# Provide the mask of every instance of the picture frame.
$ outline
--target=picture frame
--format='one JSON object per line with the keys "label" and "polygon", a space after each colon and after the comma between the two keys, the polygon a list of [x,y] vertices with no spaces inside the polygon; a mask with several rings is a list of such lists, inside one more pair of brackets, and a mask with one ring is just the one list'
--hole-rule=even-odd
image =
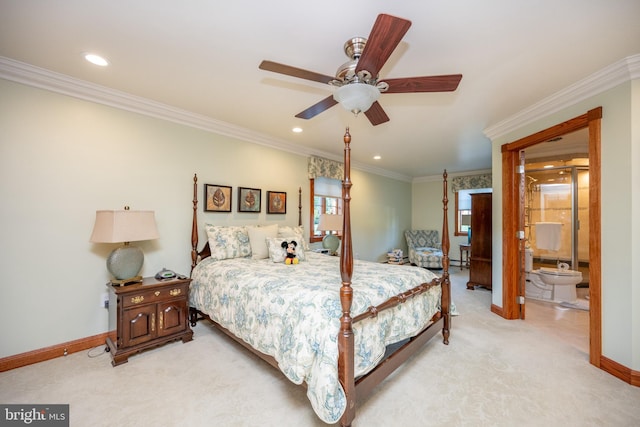
{"label": "picture frame", "polygon": [[211,184],[204,184],[204,212],[220,212],[227,213],[231,212],[232,202],[232,186],[227,186]]}
{"label": "picture frame", "polygon": [[286,214],[286,192],[268,191],[267,194],[267,198],[268,202],[267,207],[267,214]]}
{"label": "picture frame", "polygon": [[261,213],[261,189],[252,188],[244,187],[238,187],[238,212],[255,213]]}

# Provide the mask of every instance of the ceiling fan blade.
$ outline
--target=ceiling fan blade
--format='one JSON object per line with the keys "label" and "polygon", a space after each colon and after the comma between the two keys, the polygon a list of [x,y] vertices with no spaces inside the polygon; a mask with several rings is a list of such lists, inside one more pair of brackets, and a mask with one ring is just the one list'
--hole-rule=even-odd
{"label": "ceiling fan blade", "polygon": [[411,21],[385,14],[380,14],[377,18],[364,48],[362,55],[359,59],[355,72],[357,73],[362,70],[370,72],[373,77],[377,76],[380,70],[405,35],[411,25]]}
{"label": "ceiling fan blade", "polygon": [[259,68],[263,70],[274,72],[295,77],[313,81],[328,84],[330,81],[335,80],[335,77],[325,75],[290,66],[270,61],[265,60],[260,63]]}
{"label": "ceiling fan blade", "polygon": [[389,85],[388,89],[382,93],[404,93],[427,92],[438,92],[455,91],[462,77],[461,73],[452,75],[430,76],[389,79],[382,80]]}
{"label": "ceiling fan blade", "polygon": [[294,116],[294,117],[305,119],[310,119],[314,117],[324,111],[337,104],[338,102],[334,100],[333,95],[331,95],[326,98],[303,111]]}
{"label": "ceiling fan blade", "polygon": [[386,122],[390,120],[389,118],[379,103],[376,100],[372,105],[365,113],[366,116],[369,120],[373,126],[375,126]]}

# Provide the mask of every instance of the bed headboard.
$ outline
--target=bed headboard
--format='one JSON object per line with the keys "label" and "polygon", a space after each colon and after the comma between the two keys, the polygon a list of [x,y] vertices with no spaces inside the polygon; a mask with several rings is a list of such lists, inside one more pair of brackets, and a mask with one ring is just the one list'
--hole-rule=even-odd
{"label": "bed headboard", "polygon": [[[191,271],[195,267],[198,261],[206,258],[211,255],[208,240],[205,244],[202,250],[198,251],[198,242],[199,238],[198,231],[198,224],[197,209],[198,205],[197,188],[197,174],[194,174],[193,181],[193,205],[191,241]],[[298,226],[302,226],[302,190],[299,186],[298,195]],[[204,203],[206,203],[205,199]]]}

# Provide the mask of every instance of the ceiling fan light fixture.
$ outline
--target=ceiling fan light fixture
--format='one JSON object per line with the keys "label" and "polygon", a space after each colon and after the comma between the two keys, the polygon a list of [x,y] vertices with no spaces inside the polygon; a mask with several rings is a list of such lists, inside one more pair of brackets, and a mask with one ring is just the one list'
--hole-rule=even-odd
{"label": "ceiling fan light fixture", "polygon": [[351,111],[356,115],[361,112],[366,112],[371,106],[380,97],[380,91],[375,87],[371,85],[363,83],[352,83],[340,87],[335,91],[333,96],[334,100],[341,104],[347,111]]}
{"label": "ceiling fan light fixture", "polygon": [[434,76],[420,76],[390,79],[386,81],[379,81],[379,73],[411,26],[411,21],[386,14],[379,14],[372,28],[368,38],[356,37],[347,41],[344,46],[345,53],[350,60],[339,67],[334,77],[271,61],[264,60],[259,64],[259,69],[330,85],[337,88],[334,93],[295,115],[296,118],[310,119],[339,103],[347,110],[353,112],[356,116],[361,112],[365,112],[370,123],[375,126],[388,122],[389,118],[381,105],[377,101],[381,93],[410,93],[455,91],[462,77],[462,74]]}

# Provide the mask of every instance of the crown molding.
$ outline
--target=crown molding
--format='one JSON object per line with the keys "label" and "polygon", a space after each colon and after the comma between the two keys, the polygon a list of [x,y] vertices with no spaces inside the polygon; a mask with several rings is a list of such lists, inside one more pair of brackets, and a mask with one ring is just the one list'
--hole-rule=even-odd
{"label": "crown molding", "polygon": [[[343,158],[326,152],[311,149],[244,128],[144,98],[119,91],[4,57],[0,57],[0,78],[77,98],[207,131],[303,156],[316,155],[339,161]],[[607,67],[545,99],[484,130],[485,135],[492,140],[515,130],[529,123],[547,116],[628,81],[640,78],[640,53],[623,59]],[[352,166],[356,169],[397,180],[408,182],[425,182],[442,179],[440,175],[413,178],[409,176],[353,161]],[[471,173],[465,171],[462,175],[474,174],[478,171]]]}
{"label": "crown molding", "polygon": [[485,129],[484,133],[491,141],[535,121],[541,119],[612,88],[628,81],[640,78],[640,53],[625,58],[604,68],[597,72],[540,101],[502,121]]}
{"label": "crown molding", "polygon": [[[279,139],[225,122],[144,98],[72,77],[5,57],[0,56],[0,78],[26,85],[131,112],[175,123],[287,152],[303,156],[315,155],[343,162],[343,157],[329,153],[304,147],[285,140]],[[411,182],[411,177],[406,175],[352,161],[353,168],[374,174],[406,182]]]}
{"label": "crown molding", "polygon": [[[493,169],[481,169],[483,170],[478,170],[459,172],[447,172],[447,181],[454,177],[465,176],[478,175],[491,174]],[[439,182],[442,182],[443,178],[442,174],[437,175],[432,175],[417,177],[412,180],[412,183]]]}

